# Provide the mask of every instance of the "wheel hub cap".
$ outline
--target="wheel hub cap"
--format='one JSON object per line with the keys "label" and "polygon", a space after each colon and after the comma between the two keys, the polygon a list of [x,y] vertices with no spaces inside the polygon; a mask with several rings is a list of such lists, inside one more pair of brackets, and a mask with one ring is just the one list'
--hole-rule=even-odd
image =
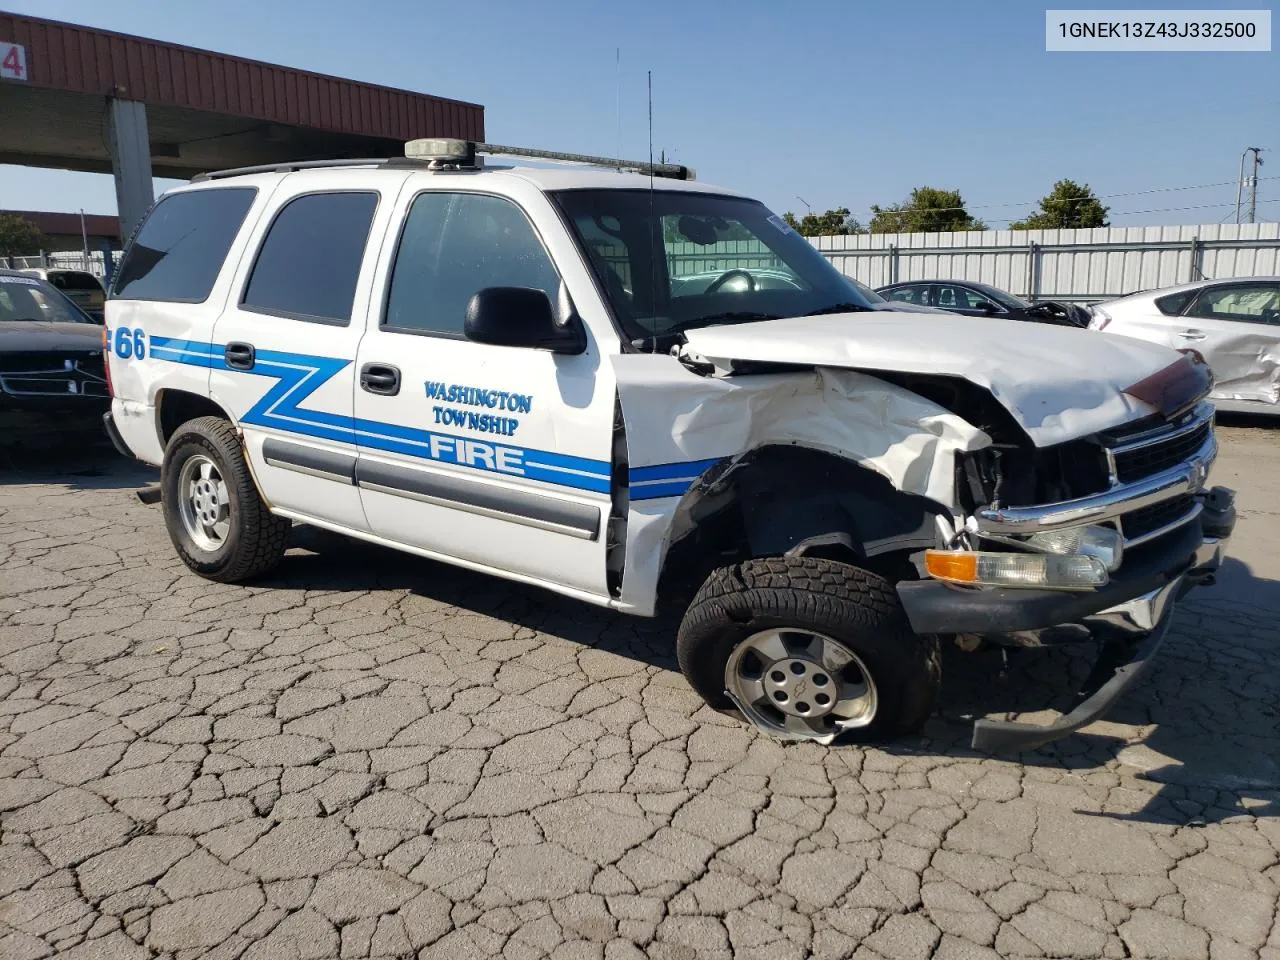
{"label": "wheel hub cap", "polygon": [[179,500],[179,512],[184,530],[198,548],[212,552],[221,547],[230,531],[230,501],[226,485],[216,464],[210,458],[196,454],[184,462],[180,471],[178,484]]}
{"label": "wheel hub cap", "polygon": [[763,685],[770,698],[782,713],[793,716],[817,718],[830,713],[835,701],[832,695],[834,687],[829,676],[820,664],[804,658],[796,658],[777,662],[764,676]]}
{"label": "wheel hub cap", "polygon": [[876,685],[865,663],[849,647],[831,637],[808,630],[780,628],[752,634],[735,647],[725,666],[725,690],[747,719],[768,734],[784,739],[807,740],[829,743],[842,732],[871,724],[878,706]]}

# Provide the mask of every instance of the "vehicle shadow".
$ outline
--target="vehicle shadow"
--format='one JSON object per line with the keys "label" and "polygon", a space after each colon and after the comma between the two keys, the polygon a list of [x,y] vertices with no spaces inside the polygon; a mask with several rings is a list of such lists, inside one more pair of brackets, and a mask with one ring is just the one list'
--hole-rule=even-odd
{"label": "vehicle shadow", "polygon": [[[1273,670],[1275,645],[1269,624],[1280,608],[1280,583],[1254,578],[1254,606],[1192,594],[1179,607],[1169,634],[1150,671],[1093,730],[1007,759],[1019,763],[1081,773],[1119,766],[1127,773],[1162,785],[1138,811],[1100,815],[1162,823],[1203,823],[1241,815],[1280,817],[1280,672]],[[334,590],[401,589],[447,604],[670,670],[678,669],[674,653],[675,622],[631,617],[596,608],[547,591],[472,572],[304,526],[296,526],[287,560],[261,584],[265,586]],[[1036,650],[984,650],[970,655],[944,645],[944,683],[938,711],[919,736],[888,745],[890,753],[981,757],[968,745],[974,718],[1017,715],[1028,722],[1051,723],[1050,710],[1067,711],[1097,652],[1091,644]],[[1250,578],[1246,565],[1230,560],[1222,575]]]}
{"label": "vehicle shadow", "polygon": [[295,523],[284,563],[254,585],[313,590],[342,590],[401,589],[444,604],[556,636],[582,645],[606,649],[664,669],[677,669],[674,646],[675,623],[629,616],[581,602],[548,590],[468,570],[304,525]]}
{"label": "vehicle shadow", "polygon": [[138,461],[125,458],[116,451],[102,434],[100,427],[95,431],[87,431],[66,435],[0,443],[0,486],[15,485],[59,485],[71,490],[86,490],[127,489],[145,486],[158,480],[160,471]]}
{"label": "vehicle shadow", "polygon": [[[1159,823],[1200,824],[1239,816],[1280,817],[1280,673],[1274,669],[1277,646],[1272,625],[1280,609],[1280,582],[1254,577],[1244,563],[1230,558],[1219,573],[1220,580],[1234,580],[1231,599],[1216,598],[1211,587],[1192,592],[1178,607],[1165,642],[1147,673],[1098,724],[1060,742],[1008,757],[1023,764],[1083,773],[1119,764],[1124,772],[1161,785],[1136,812],[1093,814]],[[910,750],[978,755],[968,747],[972,721],[982,715],[1045,724],[1055,718],[1044,709],[1066,712],[1096,653],[1092,644],[1047,649],[1011,651],[1005,671],[998,649],[967,655],[955,650],[944,651],[944,686],[939,710],[918,740],[902,744]]]}

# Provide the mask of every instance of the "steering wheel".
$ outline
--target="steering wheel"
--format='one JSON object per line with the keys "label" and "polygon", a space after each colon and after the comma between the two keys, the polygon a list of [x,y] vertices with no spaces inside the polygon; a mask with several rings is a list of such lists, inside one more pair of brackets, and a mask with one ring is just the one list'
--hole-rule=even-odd
{"label": "steering wheel", "polygon": [[708,286],[704,292],[706,294],[711,294],[716,292],[730,280],[736,277],[742,277],[746,279],[748,285],[747,292],[754,292],[756,289],[756,282],[753,276],[746,270],[736,268],[727,271],[717,278]]}

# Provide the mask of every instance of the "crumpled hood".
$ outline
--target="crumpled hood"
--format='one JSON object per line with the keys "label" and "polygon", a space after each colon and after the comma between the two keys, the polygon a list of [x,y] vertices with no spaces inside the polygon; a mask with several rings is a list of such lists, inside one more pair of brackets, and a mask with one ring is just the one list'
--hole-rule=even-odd
{"label": "crumpled hood", "polygon": [[1177,361],[1180,355],[1171,348],[1121,337],[1107,337],[1088,330],[992,318],[905,313],[854,313],[784,319],[696,329],[687,332],[688,351],[724,366],[731,360],[767,362],[960,377],[986,389],[1017,419],[1037,446],[1050,446],[1150,415],[1156,408],[1124,393],[1125,389]]}
{"label": "crumpled hood", "polygon": [[0,353],[63,351],[79,353],[86,352],[102,352],[102,327],[88,323],[20,320],[16,321],[0,321]]}

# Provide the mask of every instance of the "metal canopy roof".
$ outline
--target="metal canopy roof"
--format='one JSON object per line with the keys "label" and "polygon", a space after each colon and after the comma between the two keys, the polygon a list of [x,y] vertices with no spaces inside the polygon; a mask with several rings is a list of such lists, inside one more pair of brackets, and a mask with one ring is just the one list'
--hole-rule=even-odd
{"label": "metal canopy roof", "polygon": [[0,140],[0,162],[104,172],[111,171],[106,118],[108,97],[146,103],[154,175],[181,178],[209,169],[301,159],[399,155],[406,140],[423,137],[484,138],[483,106],[334,77],[108,31],[0,12],[0,41],[25,47],[28,81],[0,80],[0,114],[6,118],[4,135]]}

